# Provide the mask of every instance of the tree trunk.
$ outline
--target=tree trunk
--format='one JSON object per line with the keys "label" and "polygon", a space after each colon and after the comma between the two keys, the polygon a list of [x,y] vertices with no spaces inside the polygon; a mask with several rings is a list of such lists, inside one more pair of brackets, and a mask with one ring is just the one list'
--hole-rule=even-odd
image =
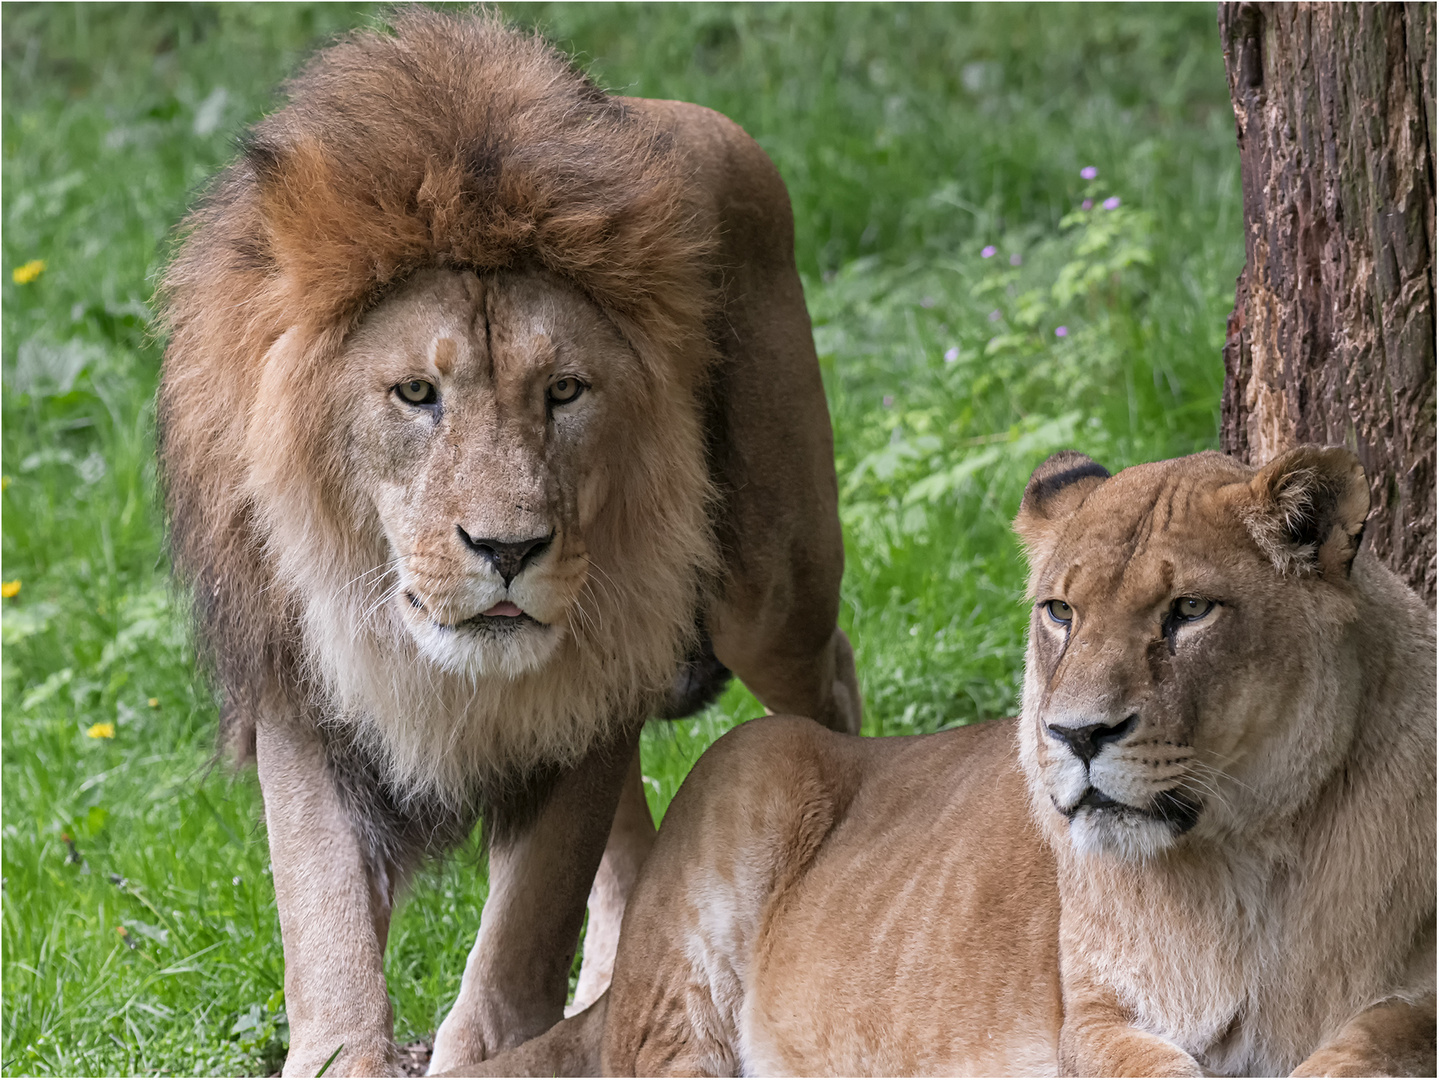
{"label": "tree trunk", "polygon": [[1365,535],[1373,550],[1433,604],[1435,597],[1435,403],[1434,240],[1435,8],[1426,4],[1221,4],[1219,22],[1241,153],[1247,259],[1228,326],[1221,437],[1225,451],[1258,465],[1285,449],[1304,442],[1347,446],[1359,456],[1370,477],[1373,507]]}

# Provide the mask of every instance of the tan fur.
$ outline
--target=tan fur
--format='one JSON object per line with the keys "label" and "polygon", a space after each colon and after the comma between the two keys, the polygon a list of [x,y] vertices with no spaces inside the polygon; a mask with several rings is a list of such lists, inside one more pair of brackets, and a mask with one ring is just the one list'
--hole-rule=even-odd
{"label": "tan fur", "polygon": [[[1028,546],[1048,553],[1031,564],[1035,607],[1026,672],[1020,746],[1037,818],[1057,855],[1063,913],[1060,926],[1066,1010],[1062,1063],[1072,1073],[1277,1074],[1297,1069],[1311,1053],[1332,1053],[1356,1014],[1376,1004],[1397,1013],[1434,1010],[1435,639],[1433,614],[1370,554],[1354,555],[1369,506],[1363,470],[1347,450],[1302,447],[1255,471],[1215,453],[1129,469],[1111,479],[1081,478],[1078,505],[1051,513],[1046,467],[1037,471],[1015,525]],[[1052,728],[1121,723],[1105,741],[1086,771]],[[1206,617],[1156,633],[1180,596],[1216,601]],[[1049,599],[1065,599],[1076,614],[1067,632],[1044,612]],[[1098,809],[1081,805],[1089,785],[1125,805]],[[1434,1069],[1433,1026],[1416,1056]],[[1379,1073],[1390,1058],[1378,1056],[1366,1068]]]}
{"label": "tan fur", "polygon": [[[673,803],[626,915],[601,1048],[606,1074],[721,1074],[1432,1075],[1435,1067],[1435,639],[1432,613],[1357,543],[1367,504],[1363,471],[1347,451],[1302,448],[1257,471],[1213,453],[1108,473],[1078,454],[1058,455],[1034,473],[1016,525],[1031,555],[1034,608],[1021,719],[911,739],[853,740],[792,719],[756,720],[724,738],[701,759]],[[1179,626],[1168,618],[1185,596],[1219,601],[1214,610]],[[1101,724],[1087,769],[1071,742],[1086,724]],[[534,1044],[515,1068],[557,1068]],[[1049,600],[1070,604],[1068,629],[1048,616]],[[575,1061],[579,1026],[554,1034]],[[1094,785],[1112,801],[1088,806],[1081,797]]]}
{"label": "tan fur", "polygon": [[[641,722],[674,698],[677,669],[695,657],[733,669],[772,709],[804,711],[841,730],[858,730],[859,698],[849,644],[835,626],[842,561],[828,420],[793,257],[788,200],[770,162],[736,125],[698,106],[607,97],[539,40],[510,31],[491,15],[448,16],[413,8],[397,16],[394,35],[358,32],[316,55],[190,219],[160,292],[170,334],[159,397],[160,444],[176,569],[194,589],[198,622],[224,691],[226,737],[241,754],[259,745],[272,844],[293,864],[276,874],[294,1016],[290,1072],[314,1071],[336,1046],[386,1046],[380,923],[339,902],[336,925],[374,923],[365,941],[316,929],[328,896],[372,896],[387,915],[396,885],[424,854],[463,839],[481,805],[490,812],[492,891],[460,996],[436,1047],[436,1067],[514,1044],[558,1019],[575,936],[600,856],[586,994],[601,989],[627,890],[650,843],[643,797],[630,792],[608,849],[604,842]],[[353,1025],[319,999],[311,969],[330,971],[328,997],[355,996]],[[538,544],[506,577],[492,544]],[[384,1055],[346,1050],[332,1072],[377,1068]],[[405,402],[398,388],[420,380],[438,392],[434,407]],[[301,827],[311,803],[326,808],[311,851]],[[559,380],[579,379],[584,392],[560,404],[546,396]],[[284,764],[282,747],[304,745],[305,769]],[[325,861],[329,833],[355,857]]]}

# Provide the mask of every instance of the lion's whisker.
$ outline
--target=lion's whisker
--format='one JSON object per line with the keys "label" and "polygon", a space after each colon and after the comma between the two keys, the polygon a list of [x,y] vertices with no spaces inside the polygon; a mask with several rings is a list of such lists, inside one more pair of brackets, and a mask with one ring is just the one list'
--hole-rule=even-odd
{"label": "lion's whisker", "polygon": [[405,556],[395,556],[380,563],[366,570],[347,581],[341,588],[346,589],[374,575],[388,570],[402,562]]}
{"label": "lion's whisker", "polygon": [[397,581],[390,587],[386,589],[376,601],[363,610],[360,619],[361,624],[369,623],[374,616],[378,612],[395,597],[399,595],[401,584]]}

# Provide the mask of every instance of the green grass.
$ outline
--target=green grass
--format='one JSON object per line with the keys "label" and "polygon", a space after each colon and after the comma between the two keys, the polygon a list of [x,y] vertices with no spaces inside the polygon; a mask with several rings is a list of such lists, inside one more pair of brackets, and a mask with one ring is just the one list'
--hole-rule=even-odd
{"label": "green grass", "polygon": [[[598,6],[514,5],[615,91],[696,100],[738,119],[776,160],[795,201],[799,252],[833,414],[848,558],[842,619],[856,646],[870,734],[927,731],[1014,709],[1025,624],[1022,559],[1007,526],[1027,474],[1051,449],[1075,445],[1113,467],[1215,445],[1223,330],[1242,256],[1237,153],[1212,6]],[[375,17],[372,6],[6,5],[3,11],[3,578],[23,585],[3,606],[3,1010],[0,1068],[5,1074],[267,1073],[283,1053],[282,958],[255,780],[214,761],[215,709],[170,596],[154,489],[152,398],[160,355],[148,307],[170,230],[201,183],[233,152],[235,135],[272,105],[274,84],[324,36]],[[422,878],[395,920],[387,963],[400,1039],[429,1035],[453,997],[485,894],[483,870],[462,856]],[[705,745],[759,706],[738,684],[705,716],[647,730],[643,761],[657,815]],[[36,258],[48,265],[32,283],[16,284],[12,270]],[[88,737],[95,723],[114,724],[114,738]],[[1116,195],[1119,209],[1078,209]]]}

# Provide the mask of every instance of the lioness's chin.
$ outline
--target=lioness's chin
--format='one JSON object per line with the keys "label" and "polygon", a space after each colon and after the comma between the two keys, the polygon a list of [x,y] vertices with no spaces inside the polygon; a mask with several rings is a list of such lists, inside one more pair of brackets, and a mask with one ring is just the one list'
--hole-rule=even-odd
{"label": "lioness's chin", "polygon": [[1122,805],[1103,808],[1081,807],[1069,820],[1069,836],[1075,852],[1082,856],[1104,855],[1127,861],[1143,861],[1154,857],[1174,846],[1182,832],[1172,822],[1137,809]]}
{"label": "lioness's chin", "polygon": [[454,626],[444,626],[424,618],[407,619],[407,628],[423,656],[446,672],[473,677],[500,677],[512,679],[538,670],[553,656],[563,637],[562,630],[551,624],[543,624],[530,617],[492,617],[478,616]]}

